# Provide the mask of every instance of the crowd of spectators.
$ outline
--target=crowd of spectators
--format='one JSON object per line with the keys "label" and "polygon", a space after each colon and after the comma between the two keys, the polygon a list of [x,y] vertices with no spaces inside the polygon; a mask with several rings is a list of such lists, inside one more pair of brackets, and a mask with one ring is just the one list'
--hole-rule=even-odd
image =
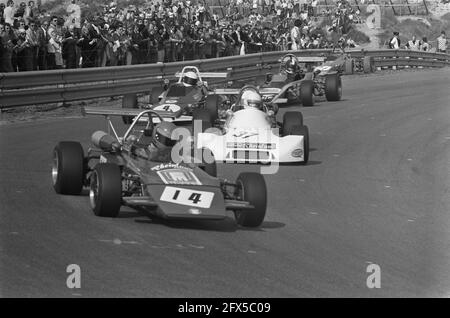
{"label": "crowd of spectators", "polygon": [[[45,10],[41,10],[40,1],[20,2],[9,0],[6,6],[0,4],[0,72],[7,72],[87,67],[96,67],[178,61],[219,57],[280,50],[333,47],[334,43],[330,33],[345,34],[359,15],[351,8],[346,0],[338,0],[334,8],[318,12],[317,0],[231,0],[227,6],[214,11],[201,0],[161,0],[143,1],[141,5],[130,5],[121,7],[118,2],[105,2],[96,13],[87,7],[84,11],[79,0],[70,0],[63,16],[49,15]],[[316,22],[319,15],[323,15],[330,22],[324,27],[319,27]],[[350,39],[348,44],[354,45]]]}

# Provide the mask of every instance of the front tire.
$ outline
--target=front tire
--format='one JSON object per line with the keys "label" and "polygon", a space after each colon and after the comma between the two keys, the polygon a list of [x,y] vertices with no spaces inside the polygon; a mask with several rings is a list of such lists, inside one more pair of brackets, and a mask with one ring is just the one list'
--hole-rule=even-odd
{"label": "front tire", "polygon": [[336,73],[336,74],[327,75],[326,79],[325,80],[325,91],[326,99],[329,101],[338,101],[341,99],[342,93],[342,83],[340,75]]}
{"label": "front tire", "polygon": [[300,85],[300,102],[301,102],[303,106],[307,107],[314,106],[314,81],[312,80],[303,80]]}
{"label": "front tire", "polygon": [[108,163],[98,163],[91,174],[90,183],[90,194],[89,192],[91,208],[96,215],[102,217],[117,217],[118,213],[119,213],[122,201],[122,181],[120,168],[116,164]]}
{"label": "front tire", "polygon": [[61,194],[74,195],[79,194],[82,190],[84,178],[84,152],[80,142],[64,141],[58,143],[53,152],[52,179],[54,188],[57,194]]}
{"label": "front tire", "polygon": [[301,112],[292,111],[288,111],[283,115],[282,134],[284,136],[289,135],[294,127],[297,126],[303,126],[303,116]]}
{"label": "front tire", "polygon": [[265,180],[261,174],[248,172],[246,172],[239,174],[236,182],[240,188],[241,199],[250,203],[249,204],[255,207],[251,210],[239,211],[235,211],[235,216],[237,224],[247,227],[257,227],[261,225],[265,216],[267,205],[267,192]]}

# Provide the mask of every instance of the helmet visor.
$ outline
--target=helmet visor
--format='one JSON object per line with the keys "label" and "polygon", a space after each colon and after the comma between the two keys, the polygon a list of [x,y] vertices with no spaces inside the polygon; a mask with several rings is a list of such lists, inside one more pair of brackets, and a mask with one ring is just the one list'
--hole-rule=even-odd
{"label": "helmet visor", "polygon": [[183,80],[183,83],[191,85],[195,85],[197,84],[197,80],[196,78],[192,78],[190,77],[184,76],[182,82]]}
{"label": "helmet visor", "polygon": [[176,143],[177,141],[167,137],[157,132],[155,134],[155,138],[158,142],[167,147],[173,147]]}

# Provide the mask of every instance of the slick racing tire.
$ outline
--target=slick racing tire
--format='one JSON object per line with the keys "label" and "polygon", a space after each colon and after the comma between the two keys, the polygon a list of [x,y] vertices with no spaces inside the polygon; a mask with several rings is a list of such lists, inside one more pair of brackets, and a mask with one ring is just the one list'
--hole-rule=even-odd
{"label": "slick racing tire", "polygon": [[205,109],[209,111],[211,123],[214,123],[218,118],[219,97],[218,95],[217,95],[209,95],[206,97],[205,104]]}
{"label": "slick racing tire", "polygon": [[150,98],[151,103],[153,106],[159,103],[160,102],[160,98],[159,97],[164,91],[165,90],[161,87],[153,87],[151,91],[151,100]]}
{"label": "slick racing tire", "polygon": [[265,180],[260,173],[244,172],[239,174],[236,183],[240,192],[240,196],[242,200],[249,202],[254,208],[241,211],[235,211],[235,216],[237,224],[246,227],[258,227],[263,223],[265,216],[267,204],[267,192]]}
{"label": "slick racing tire", "polygon": [[90,190],[89,194],[91,207],[95,215],[102,217],[117,217],[120,210],[122,199],[122,187],[121,172],[118,165],[110,163],[100,163],[95,166],[90,178]]}
{"label": "slick racing tire", "polygon": [[82,191],[84,178],[84,152],[80,142],[64,141],[57,144],[53,151],[52,178],[54,190],[59,194],[75,195],[80,193]]}
{"label": "slick racing tire", "polygon": [[300,165],[305,165],[308,163],[309,157],[309,131],[308,126],[305,125],[301,126],[294,126],[291,131],[289,135],[296,135],[303,136],[304,138],[303,149],[304,161],[300,162]]}
{"label": "slick racing tire", "polygon": [[300,101],[303,106],[307,107],[314,106],[314,81],[310,80],[305,80],[301,82],[300,89]]}
{"label": "slick racing tire", "polygon": [[338,101],[341,99],[342,93],[342,83],[340,75],[336,73],[337,74],[331,74],[326,76],[325,83],[325,91],[326,99],[329,101]]}
{"label": "slick racing tire", "polygon": [[196,122],[198,126],[201,122],[201,129],[196,129],[200,132],[204,132],[208,129],[212,127],[212,116],[208,110],[206,109],[196,109],[193,111],[192,120],[193,120],[192,124],[192,128],[195,133]]}
{"label": "slick racing tire", "polygon": [[282,134],[283,136],[290,135],[293,128],[293,127],[298,126],[303,126],[303,116],[301,112],[291,111],[287,111],[283,116],[282,130]]}
{"label": "slick racing tire", "polygon": [[[122,108],[130,108],[137,109],[138,107],[137,99],[137,95],[135,94],[126,94],[128,95],[124,95],[122,101]],[[132,124],[134,116],[122,116],[123,123],[127,125],[128,125]]]}
{"label": "slick racing tire", "polygon": [[206,148],[202,148],[199,153],[202,157],[201,158],[202,163],[200,167],[203,170],[208,174],[213,177],[217,177],[217,165],[213,154],[211,150]]}

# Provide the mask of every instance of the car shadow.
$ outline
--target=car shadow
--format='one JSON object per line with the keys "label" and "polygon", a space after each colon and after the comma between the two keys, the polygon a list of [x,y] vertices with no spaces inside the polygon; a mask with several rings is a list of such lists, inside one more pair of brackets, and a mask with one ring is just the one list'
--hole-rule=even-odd
{"label": "car shadow", "polygon": [[[322,161],[309,160],[307,164],[305,166],[317,165],[322,164]],[[303,166],[297,163],[281,163],[279,164],[281,167],[288,166]]]}
{"label": "car shadow", "polygon": [[200,220],[178,219],[165,219],[150,215],[148,219],[139,219],[135,220],[136,223],[147,224],[160,225],[171,228],[177,229],[181,229],[201,231],[228,232],[234,232],[239,228],[234,220],[234,219],[228,217],[222,220]]}

